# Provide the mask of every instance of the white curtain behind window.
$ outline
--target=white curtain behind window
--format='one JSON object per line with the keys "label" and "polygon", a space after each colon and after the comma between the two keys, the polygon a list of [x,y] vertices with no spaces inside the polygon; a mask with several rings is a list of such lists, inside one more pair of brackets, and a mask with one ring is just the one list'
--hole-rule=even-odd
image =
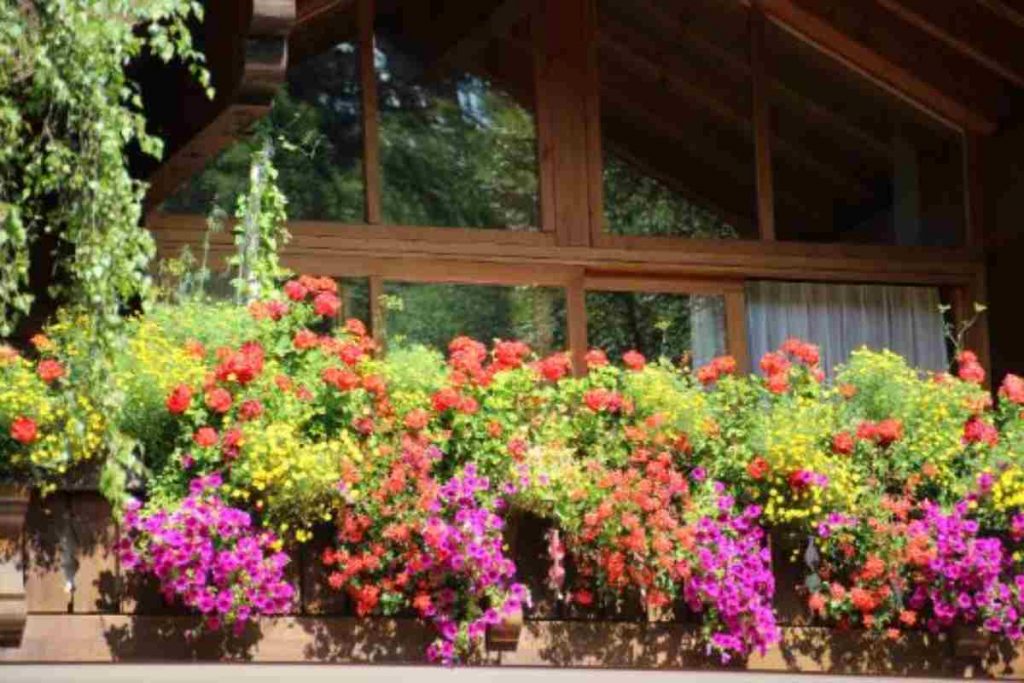
{"label": "white curtain behind window", "polygon": [[838,364],[845,362],[853,350],[865,346],[875,350],[888,349],[905,357],[912,366],[926,370],[942,371],[949,369],[941,314],[939,293],[937,288],[869,285],[846,285],[761,281],[748,283],[746,291],[750,356],[756,362],[765,352],[776,349],[787,337],[797,337],[821,346],[822,366],[828,373]]}
{"label": "white curtain behind window", "polygon": [[706,364],[716,357],[725,354],[725,313],[724,298],[720,296],[693,295],[690,302],[691,312],[691,329],[692,367],[698,368]]}

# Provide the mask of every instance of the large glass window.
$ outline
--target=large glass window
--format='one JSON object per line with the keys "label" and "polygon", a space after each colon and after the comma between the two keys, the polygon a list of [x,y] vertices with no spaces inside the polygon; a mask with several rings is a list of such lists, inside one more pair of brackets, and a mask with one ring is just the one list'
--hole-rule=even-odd
{"label": "large glass window", "polygon": [[163,210],[178,213],[208,213],[216,206],[233,214],[238,195],[246,190],[249,179],[249,168],[254,152],[267,140],[273,145],[273,161],[279,172],[278,184],[288,199],[287,213],[290,219],[316,219],[360,224],[364,217],[364,196],[361,160],[362,156],[361,105],[357,52],[354,43],[343,42],[289,69],[287,87],[278,95],[268,116],[257,123],[256,133],[233,144],[163,204]]}
{"label": "large glass window", "polygon": [[383,17],[377,33],[377,63],[383,222],[393,224],[470,227],[498,227],[530,231],[538,228],[538,179],[535,124],[532,110],[531,52],[513,49],[497,41],[479,56],[474,71],[451,70],[417,57],[388,31]]}
{"label": "large glass window", "polygon": [[772,115],[772,156],[776,202],[776,233],[780,239],[816,241],[948,246],[962,244],[965,222],[962,139],[959,132],[949,128],[884,89],[774,25],[766,26],[766,47]]}
{"label": "large glass window", "polygon": [[649,359],[666,358],[673,362],[696,367],[725,352],[724,297],[642,292],[587,291],[586,304],[589,346],[606,350],[610,358],[618,359],[626,351],[636,349]]}
{"label": "large glass window", "polygon": [[646,3],[642,12],[630,0],[599,0],[599,58],[602,140],[605,157],[604,174],[605,232],[621,235],[708,237],[756,236],[754,153],[748,13],[740,4],[701,0],[684,3]]}
{"label": "large glass window", "polygon": [[453,338],[464,335],[488,344],[497,339],[507,340],[516,339],[524,341],[541,355],[567,348],[565,294],[556,288],[450,284],[446,283],[390,283],[385,284],[385,294],[381,303],[384,310],[384,335],[389,347],[420,344],[444,351]]}

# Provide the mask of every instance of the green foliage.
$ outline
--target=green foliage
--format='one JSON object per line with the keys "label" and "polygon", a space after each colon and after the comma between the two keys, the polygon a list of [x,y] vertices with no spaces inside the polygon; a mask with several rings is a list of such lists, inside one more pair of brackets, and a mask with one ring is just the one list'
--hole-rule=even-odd
{"label": "green foliage", "polygon": [[0,6],[0,274],[0,335],[11,334],[19,315],[27,312],[33,297],[26,290],[31,249],[46,235],[52,237],[58,277],[55,294],[92,312],[98,335],[109,336],[118,323],[119,307],[148,290],[147,264],[153,253],[152,239],[139,225],[144,184],[130,178],[124,150],[133,143],[155,157],[161,153],[161,140],[147,132],[138,89],[126,76],[125,67],[130,60],[149,52],[165,62],[182,57],[206,84],[207,76],[199,67],[202,57],[192,46],[187,22],[202,15],[201,4],[179,0],[38,0],[28,2],[7,2]]}

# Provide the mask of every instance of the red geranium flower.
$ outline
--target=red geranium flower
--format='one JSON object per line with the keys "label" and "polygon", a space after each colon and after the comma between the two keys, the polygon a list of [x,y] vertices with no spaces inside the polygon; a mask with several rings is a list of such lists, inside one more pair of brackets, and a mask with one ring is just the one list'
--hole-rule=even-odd
{"label": "red geranium flower", "polygon": [[293,280],[286,283],[283,288],[285,295],[290,299],[297,302],[304,300],[308,293],[308,289],[297,280]]}
{"label": "red geranium flower", "polygon": [[902,423],[898,420],[890,418],[877,423],[876,428],[876,439],[881,446],[885,447],[902,438],[903,430]]}
{"label": "red geranium flower", "polygon": [[208,408],[217,413],[226,413],[230,408],[232,404],[232,395],[225,389],[218,387],[207,392],[205,396],[205,402]]}
{"label": "red geranium flower", "polygon": [[964,425],[963,444],[982,443],[991,446],[998,446],[999,436],[998,430],[995,427],[976,416],[971,416]]}
{"label": "red geranium flower", "polygon": [[999,391],[1000,396],[1017,405],[1024,405],[1024,379],[1016,375],[1010,374],[1005,377],[1002,385]]}
{"label": "red geranium flower", "polygon": [[571,362],[569,356],[564,353],[559,353],[550,356],[540,361],[537,366],[539,374],[546,380],[550,382],[556,382],[566,375],[571,368]]}
{"label": "red geranium flower", "polygon": [[832,449],[836,454],[849,455],[854,452],[855,444],[855,439],[850,433],[845,431],[835,434],[832,441]]}
{"label": "red geranium flower", "polygon": [[604,351],[600,349],[590,349],[585,356],[585,361],[588,369],[603,367],[608,365],[608,360]]}
{"label": "red geranium flower", "polygon": [[213,446],[218,442],[218,433],[211,427],[203,427],[195,432],[193,439],[197,445],[204,448]]}
{"label": "red geranium flower", "polygon": [[719,373],[714,365],[709,364],[698,369],[697,374],[697,379],[704,385],[711,385],[719,379]]}
{"label": "red geranium flower", "polygon": [[766,476],[770,470],[770,466],[766,459],[760,456],[756,456],[748,465],[747,472],[752,479],[759,480]]}
{"label": "red geranium flower", "polygon": [[454,388],[446,387],[435,393],[432,397],[432,406],[435,412],[441,413],[454,408],[459,405],[461,398],[460,394]]}
{"label": "red geranium flower", "polygon": [[295,335],[293,341],[294,347],[298,350],[306,350],[317,347],[319,344],[319,338],[317,334],[307,329],[300,329]]}
{"label": "red geranium flower", "polygon": [[761,359],[760,366],[765,375],[770,376],[774,376],[784,374],[789,371],[791,364],[783,355],[777,352],[767,352]]}
{"label": "red geranium flower", "polygon": [[613,394],[608,390],[600,388],[588,390],[584,396],[584,402],[587,407],[594,412],[600,412],[608,408],[612,402]]}
{"label": "red geranium flower", "polygon": [[789,389],[789,385],[787,376],[781,373],[779,374],[773,374],[769,376],[766,385],[770,392],[776,394],[785,394]]}
{"label": "red geranium flower", "polygon": [[315,313],[323,317],[335,317],[338,313],[341,307],[340,301],[336,295],[330,292],[322,292],[314,298],[313,305]]}
{"label": "red geranium flower", "polygon": [[512,369],[521,366],[524,358],[530,353],[530,348],[524,343],[520,341],[499,341],[494,348],[494,354],[495,362],[499,369]]}
{"label": "red geranium flower", "polygon": [[248,399],[241,404],[239,410],[239,418],[243,421],[250,421],[258,418],[263,415],[264,410],[263,405],[257,399]]}
{"label": "red geranium flower", "polygon": [[192,391],[186,384],[180,384],[172,390],[166,400],[166,406],[169,412],[173,414],[179,414],[183,413],[190,407],[192,396]]}
{"label": "red geranium flower", "polygon": [[323,370],[321,374],[322,380],[327,384],[336,388],[341,391],[349,391],[358,387],[361,382],[359,376],[347,369],[335,367],[328,367]]}
{"label": "red geranium flower", "polygon": [[407,428],[414,431],[421,430],[426,427],[429,421],[429,415],[427,411],[418,408],[411,411],[405,416],[404,423]]}
{"label": "red geranium flower", "polygon": [[639,352],[635,350],[629,350],[623,356],[623,363],[630,369],[636,371],[642,370],[645,367],[646,361],[645,357]]}
{"label": "red geranium flower", "polygon": [[38,376],[48,384],[64,376],[65,372],[64,368],[58,361],[50,359],[40,360],[37,369]]}
{"label": "red geranium flower", "polygon": [[27,445],[35,441],[38,435],[38,430],[36,422],[30,418],[21,416],[13,420],[10,429],[10,434],[13,439],[23,444]]}
{"label": "red geranium flower", "polygon": [[367,332],[365,325],[362,321],[354,318],[351,318],[345,321],[345,329],[350,333],[358,337],[362,337],[366,336]]}

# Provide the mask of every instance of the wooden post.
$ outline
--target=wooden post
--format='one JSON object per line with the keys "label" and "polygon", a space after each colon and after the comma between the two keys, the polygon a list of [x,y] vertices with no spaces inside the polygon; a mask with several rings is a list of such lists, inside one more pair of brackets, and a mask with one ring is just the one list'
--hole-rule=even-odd
{"label": "wooden post", "polygon": [[588,350],[587,331],[587,318],[583,271],[572,278],[566,288],[566,299],[567,319],[569,343],[573,366],[574,374],[581,376],[587,373],[585,357]]}
{"label": "wooden post", "polygon": [[771,108],[765,50],[765,18],[760,3],[756,1],[751,3],[749,14],[750,55],[752,79],[753,122],[755,157],[758,228],[760,239],[768,241],[776,240],[774,201],[773,173],[771,147]]}
{"label": "wooden post", "polygon": [[558,2],[539,2],[534,16],[533,33],[535,64],[535,92],[540,182],[542,229],[556,232],[558,244],[565,246],[590,246],[593,235],[600,231],[602,208],[600,132],[596,46],[596,11],[593,0],[562,0]]}
{"label": "wooden post", "polygon": [[735,358],[740,373],[750,372],[752,368],[748,345],[745,291],[741,288],[734,291],[730,291],[725,294],[726,347],[729,354]]}
{"label": "wooden post", "polygon": [[358,0],[359,68],[361,91],[363,146],[363,168],[365,200],[365,219],[368,224],[379,224],[382,220],[381,197],[381,179],[379,145],[379,120],[374,38],[375,0]]}

